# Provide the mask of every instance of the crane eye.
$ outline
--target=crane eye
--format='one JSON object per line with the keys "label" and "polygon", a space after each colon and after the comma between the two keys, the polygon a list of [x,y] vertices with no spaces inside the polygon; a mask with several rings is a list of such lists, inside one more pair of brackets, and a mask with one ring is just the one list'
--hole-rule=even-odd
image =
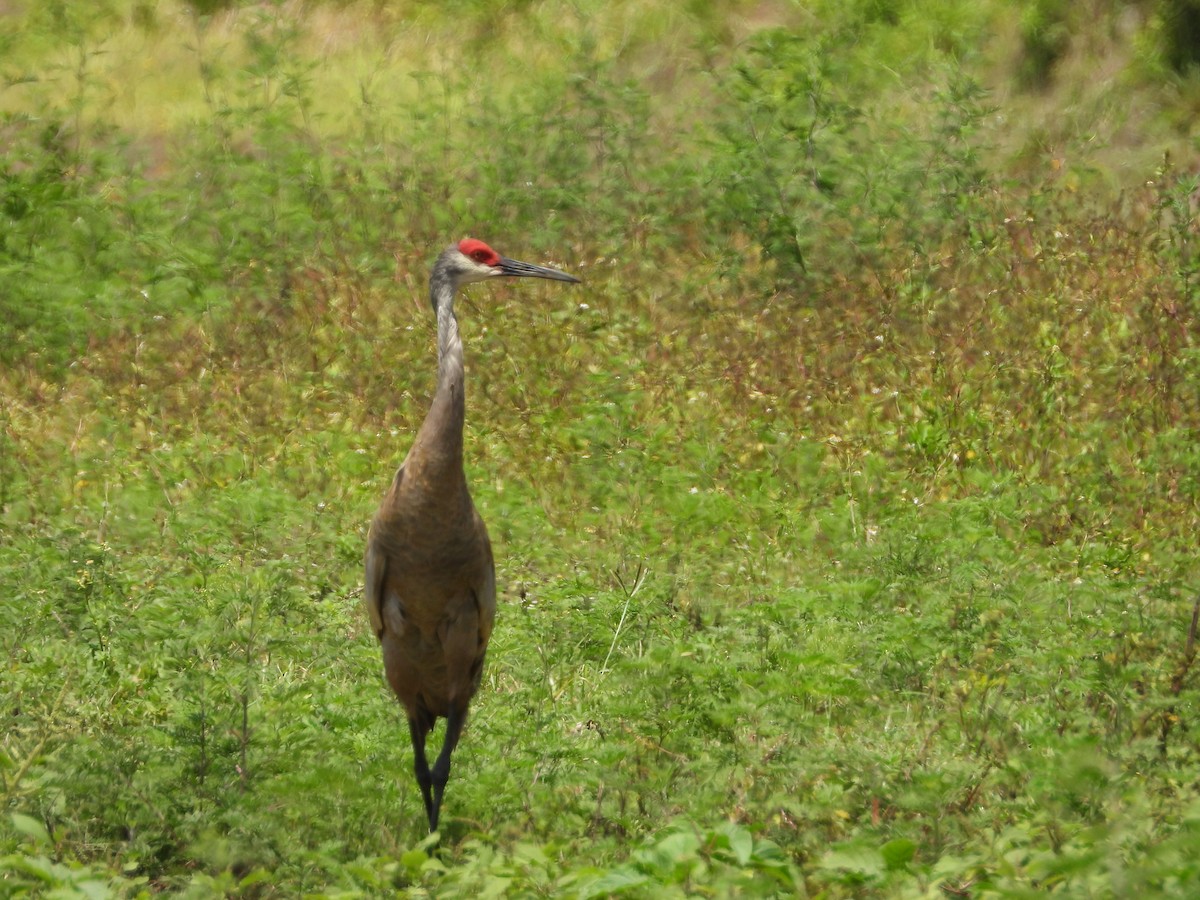
{"label": "crane eye", "polygon": [[476,261],[482,263],[487,263],[489,260],[489,254],[484,249],[477,249],[471,253],[471,257]]}

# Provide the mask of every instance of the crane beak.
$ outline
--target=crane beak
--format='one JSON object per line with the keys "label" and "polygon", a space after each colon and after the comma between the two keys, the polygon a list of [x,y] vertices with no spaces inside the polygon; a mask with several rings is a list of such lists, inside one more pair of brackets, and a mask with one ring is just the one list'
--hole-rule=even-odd
{"label": "crane beak", "polygon": [[555,269],[549,268],[501,257],[498,269],[500,275],[510,277],[534,277],[574,283],[580,283],[580,279],[574,276]]}

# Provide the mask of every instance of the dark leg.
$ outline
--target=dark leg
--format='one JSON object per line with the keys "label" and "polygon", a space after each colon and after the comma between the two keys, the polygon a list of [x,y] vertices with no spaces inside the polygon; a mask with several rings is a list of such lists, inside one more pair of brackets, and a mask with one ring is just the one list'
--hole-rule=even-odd
{"label": "dark leg", "polygon": [[409,728],[413,746],[415,775],[423,797],[431,832],[436,829],[436,811],[431,793],[432,779],[425,752],[426,738],[429,728],[425,721],[419,721],[415,718],[409,718]]}
{"label": "dark leg", "polygon": [[449,778],[451,763],[451,756],[460,738],[466,719],[466,710],[453,709],[448,717],[443,747],[433,767],[431,775],[433,790],[432,811],[430,817],[431,832],[436,830],[444,791]]}

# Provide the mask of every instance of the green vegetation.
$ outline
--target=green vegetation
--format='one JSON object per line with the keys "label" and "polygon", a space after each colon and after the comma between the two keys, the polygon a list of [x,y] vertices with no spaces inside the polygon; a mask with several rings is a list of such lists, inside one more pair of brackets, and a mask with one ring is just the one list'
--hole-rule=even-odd
{"label": "green vegetation", "polygon": [[[1192,897],[1200,895],[1200,690],[1195,659],[1200,479],[1200,261],[1191,129],[1198,89],[1184,3],[959,2],[645,3],[154,4],[8,4],[0,59],[0,894],[35,897],[310,897],[431,896]],[[359,604],[364,527],[426,409],[435,357],[424,275],[437,250],[466,233],[584,276],[570,294],[519,283],[468,292],[460,304],[468,367],[468,472],[497,553],[501,608],[485,677],[447,794],[441,839],[426,839],[406,732]]]}

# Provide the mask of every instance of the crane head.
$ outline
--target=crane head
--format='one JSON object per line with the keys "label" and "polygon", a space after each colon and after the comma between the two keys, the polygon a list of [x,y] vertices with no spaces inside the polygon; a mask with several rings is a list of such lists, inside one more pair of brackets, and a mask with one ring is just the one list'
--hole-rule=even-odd
{"label": "crane head", "polygon": [[483,241],[472,238],[465,238],[455,247],[450,248],[442,257],[456,283],[460,285],[482,281],[492,277],[533,277],[577,283],[581,280],[559,270],[527,263],[503,257]]}

